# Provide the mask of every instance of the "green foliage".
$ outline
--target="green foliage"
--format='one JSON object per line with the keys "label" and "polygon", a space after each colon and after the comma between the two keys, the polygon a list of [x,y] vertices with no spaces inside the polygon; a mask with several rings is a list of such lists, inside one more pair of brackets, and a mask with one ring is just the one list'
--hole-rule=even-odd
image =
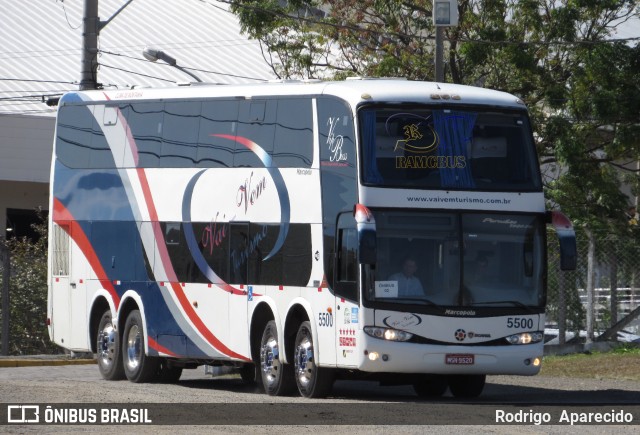
{"label": "green foliage", "polygon": [[[606,42],[616,24],[640,14],[640,7],[635,0],[572,0],[561,2],[546,0],[458,0],[459,26],[445,29],[446,80],[503,90],[520,96],[530,107],[538,149],[544,164],[563,164],[552,179],[545,180],[552,207],[560,207],[580,225],[624,233],[627,199],[619,193],[621,183],[630,184],[636,193],[640,188],[640,173],[624,163],[637,161],[640,155],[640,44]],[[339,0],[328,2],[301,0],[290,2],[242,0],[233,3],[232,9],[240,18],[243,28],[271,51],[273,69],[283,78],[315,77],[340,79],[351,75],[372,76],[403,76],[410,79],[431,80],[434,76],[434,28],[431,17],[432,1]],[[312,13],[315,7],[327,11],[326,16]]]}
{"label": "green foliage", "polygon": [[[10,333],[9,350],[11,354],[45,354],[58,352],[59,348],[50,342],[46,324],[47,302],[47,230],[46,223],[43,219],[40,224],[34,225],[34,229],[40,237],[35,242],[25,238],[20,239],[16,238],[5,241],[10,252],[11,270],[9,285],[10,297]],[[0,284],[3,278],[0,274]]]}

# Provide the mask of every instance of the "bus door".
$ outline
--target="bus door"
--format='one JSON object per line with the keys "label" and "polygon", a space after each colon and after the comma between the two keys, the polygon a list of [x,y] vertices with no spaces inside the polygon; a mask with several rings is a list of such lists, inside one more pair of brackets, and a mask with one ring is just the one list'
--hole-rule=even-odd
{"label": "bus door", "polygon": [[340,214],[336,236],[336,244],[334,270],[334,290],[336,299],[335,320],[337,359],[337,365],[341,367],[357,366],[357,362],[359,357],[357,349],[357,340],[358,332],[362,327],[360,319],[358,291],[359,271],[357,252],[358,242],[356,224],[352,212]]}
{"label": "bus door", "polygon": [[229,347],[241,354],[250,356],[248,324],[248,302],[253,299],[254,286],[250,285],[248,279],[248,273],[249,263],[255,256],[252,250],[256,245],[252,242],[250,230],[248,222],[231,222],[230,227],[230,251],[229,280],[233,288],[240,289],[240,295],[236,292],[229,295],[229,308],[228,312],[229,320]]}
{"label": "bus door", "polygon": [[78,247],[72,242],[71,233],[74,228],[70,222],[60,222],[53,225],[53,244],[50,275],[51,297],[51,311],[50,315],[54,341],[68,349],[86,350],[89,345],[87,336],[80,331],[86,331],[86,281],[88,273],[84,274],[80,264],[74,264],[73,258],[77,262],[84,257]]}

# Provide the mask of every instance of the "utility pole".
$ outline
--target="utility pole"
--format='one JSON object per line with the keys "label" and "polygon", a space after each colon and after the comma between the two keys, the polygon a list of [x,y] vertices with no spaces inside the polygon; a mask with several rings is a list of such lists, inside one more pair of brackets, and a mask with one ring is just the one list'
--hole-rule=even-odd
{"label": "utility pole", "polygon": [[444,49],[443,45],[444,41],[444,27],[458,26],[458,17],[457,0],[433,0],[433,23],[436,28],[435,39],[435,81],[440,83],[444,82]]}
{"label": "utility pole", "polygon": [[98,88],[97,77],[97,70],[98,64],[97,60],[98,46],[98,39],[100,31],[116,16],[134,0],[129,0],[120,8],[106,21],[100,21],[98,14],[98,0],[84,0],[83,30],[81,68],[81,78],[79,86],[79,90],[89,90]]}
{"label": "utility pole", "polygon": [[84,0],[84,6],[82,52],[81,65],[81,77],[79,89],[86,90],[97,89],[97,45],[100,26],[98,14],[98,0]]}
{"label": "utility pole", "polygon": [[9,356],[10,318],[9,293],[10,269],[10,257],[9,250],[6,244],[6,239],[0,235],[0,261],[2,265],[2,342],[1,355]]}
{"label": "utility pole", "polygon": [[435,53],[435,81],[440,83],[444,82],[444,54],[444,49],[443,45],[444,35],[444,27],[440,26],[436,26],[435,42],[436,46]]}

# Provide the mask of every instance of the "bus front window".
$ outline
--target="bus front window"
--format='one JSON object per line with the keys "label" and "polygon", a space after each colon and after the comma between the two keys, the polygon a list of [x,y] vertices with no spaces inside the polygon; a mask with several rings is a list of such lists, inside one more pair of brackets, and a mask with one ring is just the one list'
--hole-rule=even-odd
{"label": "bus front window", "polygon": [[541,184],[529,122],[526,113],[493,109],[464,110],[454,107],[448,109],[416,105],[406,106],[364,106],[359,112],[361,152],[363,157],[362,180],[365,185],[380,187],[398,187],[422,189],[449,189],[499,191],[541,191]]}
{"label": "bus front window", "polygon": [[429,306],[485,306],[489,307],[524,306],[538,307],[544,304],[543,285],[543,225],[537,216],[476,213],[447,213],[376,211],[375,216],[377,225],[378,245],[375,282],[368,299],[380,302]]}

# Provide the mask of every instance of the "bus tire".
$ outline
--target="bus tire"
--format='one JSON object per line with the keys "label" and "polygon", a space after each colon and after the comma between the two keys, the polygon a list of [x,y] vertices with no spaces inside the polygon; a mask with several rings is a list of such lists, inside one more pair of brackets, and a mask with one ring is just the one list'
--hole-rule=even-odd
{"label": "bus tire", "polygon": [[144,346],[145,340],[142,319],[139,310],[133,310],[128,315],[122,337],[122,351],[124,370],[126,376],[131,382],[138,383],[144,383],[153,380],[157,373],[158,369],[158,358],[150,357],[146,355]]}
{"label": "bus tire", "polygon": [[486,379],[486,375],[451,375],[449,378],[449,388],[454,397],[461,398],[473,398],[477,397],[482,393]]}
{"label": "bus tire", "polygon": [[278,341],[277,327],[275,321],[271,320],[266,325],[262,337],[260,345],[260,369],[263,387],[265,391],[268,395],[275,396],[289,395],[294,392],[295,386],[292,365],[283,363],[283,348]]}
{"label": "bus tire", "polygon": [[422,398],[435,398],[440,397],[445,394],[449,386],[447,376],[443,375],[424,375],[420,376],[419,380],[413,384],[413,388],[417,395]]}
{"label": "bus tire", "polygon": [[100,373],[105,380],[120,380],[125,379],[125,375],[121,355],[120,337],[117,331],[114,327],[111,312],[110,310],[106,310],[101,317],[98,327],[96,339],[97,343],[96,349],[97,355],[97,362]]}
{"label": "bus tire", "polygon": [[310,322],[304,321],[300,326],[297,333],[294,346],[294,371],[296,383],[299,391],[302,396],[309,398],[317,398],[326,397],[331,391],[333,384],[333,370],[319,367],[316,363],[316,353],[313,344],[313,337]]}

